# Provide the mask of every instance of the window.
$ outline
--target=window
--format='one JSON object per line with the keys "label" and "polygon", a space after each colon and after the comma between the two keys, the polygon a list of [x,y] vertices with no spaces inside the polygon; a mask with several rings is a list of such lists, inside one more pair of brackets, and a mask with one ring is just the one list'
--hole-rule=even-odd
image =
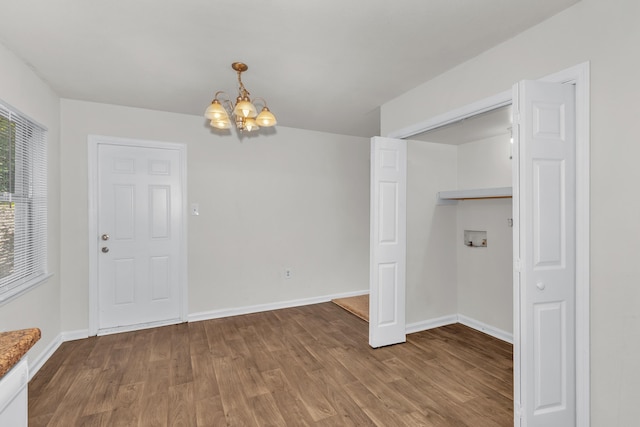
{"label": "window", "polygon": [[43,280],[46,276],[47,193],[46,184],[46,130],[19,113],[0,103],[0,302],[5,301]]}

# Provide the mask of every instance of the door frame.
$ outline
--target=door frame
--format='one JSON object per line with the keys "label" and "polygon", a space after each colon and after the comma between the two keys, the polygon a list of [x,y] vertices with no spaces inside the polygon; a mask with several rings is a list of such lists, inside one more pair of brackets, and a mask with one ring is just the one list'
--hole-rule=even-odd
{"label": "door frame", "polygon": [[[575,291],[576,325],[576,422],[578,426],[588,427],[590,423],[590,254],[590,91],[589,87],[590,65],[588,61],[537,80],[545,82],[574,84],[576,91],[576,246],[576,287]],[[510,89],[503,92],[401,129],[390,132],[387,136],[391,138],[405,139],[417,134],[427,131],[498,108],[512,104],[512,91]],[[520,318],[519,304],[514,304],[514,317]],[[514,342],[521,342],[515,338],[519,331],[514,328]]]}
{"label": "door frame", "polygon": [[[95,135],[88,135],[88,236],[89,260],[89,336],[94,336],[98,334],[99,330],[98,270],[98,253],[97,249],[99,245],[98,214],[98,180],[99,166],[98,149],[100,145],[106,145],[128,147],[167,149],[177,150],[180,155],[180,186],[182,194],[181,209],[183,215],[181,229],[181,236],[179,240],[179,296],[180,318],[182,322],[187,321],[188,306],[187,291],[187,181],[187,153],[185,144]],[[133,327],[120,329],[116,332],[154,327],[172,323],[155,322],[151,324],[133,325]]]}

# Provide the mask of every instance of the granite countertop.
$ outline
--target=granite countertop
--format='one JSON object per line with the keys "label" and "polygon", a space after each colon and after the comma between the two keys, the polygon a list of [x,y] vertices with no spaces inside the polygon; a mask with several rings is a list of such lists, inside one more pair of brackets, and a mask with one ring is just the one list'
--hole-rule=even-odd
{"label": "granite countertop", "polygon": [[24,329],[6,332],[0,332],[0,378],[2,378],[27,352],[41,337],[41,332],[39,328]]}

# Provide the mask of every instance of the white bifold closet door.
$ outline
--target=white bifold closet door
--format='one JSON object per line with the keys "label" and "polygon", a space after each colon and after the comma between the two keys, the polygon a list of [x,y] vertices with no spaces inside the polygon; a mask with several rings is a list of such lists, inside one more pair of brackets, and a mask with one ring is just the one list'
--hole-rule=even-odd
{"label": "white bifold closet door", "polygon": [[575,140],[575,90],[573,85],[524,81],[514,86],[514,153],[518,162],[514,166],[514,219],[519,220],[514,232],[514,303],[514,340],[515,424],[529,427],[576,426],[575,327],[575,274],[576,270],[575,245],[576,191]]}
{"label": "white bifold closet door", "polygon": [[371,188],[370,251],[370,286],[369,343],[374,348],[406,341],[405,319],[406,253],[406,183],[407,143],[403,140],[375,137],[371,141]]}

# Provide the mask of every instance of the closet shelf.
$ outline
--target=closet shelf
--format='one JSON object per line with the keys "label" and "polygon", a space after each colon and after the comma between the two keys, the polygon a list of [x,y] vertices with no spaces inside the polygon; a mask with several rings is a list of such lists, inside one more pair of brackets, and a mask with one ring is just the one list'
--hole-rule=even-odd
{"label": "closet shelf", "polygon": [[460,200],[486,199],[491,198],[512,198],[512,187],[498,187],[496,188],[473,189],[463,190],[459,190],[441,191],[437,193],[437,204],[453,204]]}

